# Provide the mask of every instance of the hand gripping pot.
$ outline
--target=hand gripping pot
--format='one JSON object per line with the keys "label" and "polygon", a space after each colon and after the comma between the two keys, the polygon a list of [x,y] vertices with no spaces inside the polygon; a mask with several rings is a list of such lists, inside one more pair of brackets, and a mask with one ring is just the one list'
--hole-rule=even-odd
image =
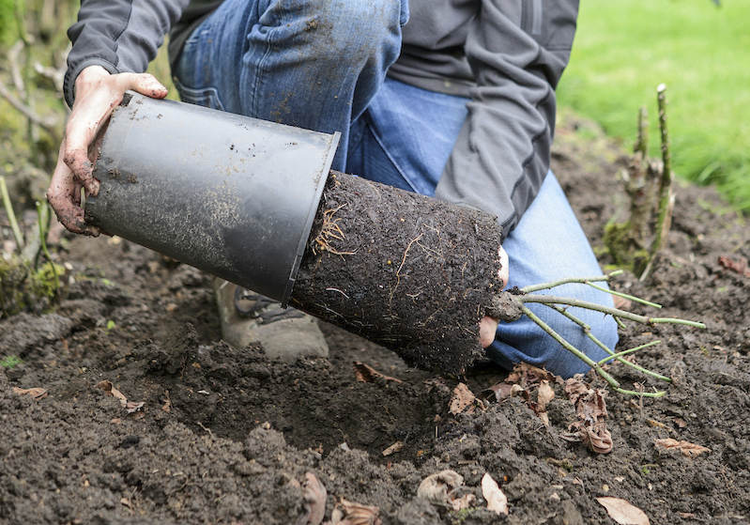
{"label": "hand gripping pot", "polygon": [[112,116],[104,137],[93,175],[101,182],[99,195],[88,198],[85,208],[87,222],[112,235],[117,235],[287,304],[340,136],[320,133],[168,100],[155,100],[129,92]]}

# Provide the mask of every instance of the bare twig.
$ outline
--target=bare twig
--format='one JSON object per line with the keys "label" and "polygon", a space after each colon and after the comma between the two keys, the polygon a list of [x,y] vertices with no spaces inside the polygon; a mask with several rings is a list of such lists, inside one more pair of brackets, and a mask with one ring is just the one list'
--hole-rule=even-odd
{"label": "bare twig", "polygon": [[617,356],[613,350],[608,347],[591,332],[591,327],[576,316],[570,313],[566,308],[553,304],[544,304],[551,308],[580,326],[588,338],[600,348],[609,354],[612,358],[616,358],[618,362],[630,367],[640,372],[660,380],[668,382],[672,381],[670,378],[647,369],[635,363],[626,360],[621,356]]}
{"label": "bare twig", "polygon": [[662,163],[662,169],[659,184],[657,218],[654,231],[654,236],[649,251],[649,262],[640,278],[642,282],[650,273],[656,253],[661,250],[666,240],[671,224],[671,220],[674,203],[674,196],[671,190],[672,181],[671,158],[669,147],[669,141],[666,108],[667,104],[666,95],[666,84],[660,84],[657,88],[657,95],[661,143]]}
{"label": "bare twig", "polygon": [[662,308],[662,306],[656,303],[642,299],[632,295],[616,291],[594,284],[596,282],[608,281],[610,278],[621,274],[623,270],[616,270],[609,274],[593,277],[573,278],[569,278],[556,281],[529,286],[522,288],[521,291],[527,294],[536,291],[553,288],[565,284],[574,283],[585,284],[593,288],[606,293],[624,298],[642,304],[656,308]]}
{"label": "bare twig", "polygon": [[[671,382],[670,378],[647,369],[624,359],[625,356],[659,343],[661,341],[654,341],[618,352],[609,348],[592,333],[590,326],[567,310],[571,306],[596,311],[611,315],[621,326],[624,319],[648,325],[668,323],[684,325],[701,328],[706,328],[703,323],[673,318],[662,318],[642,316],[627,311],[573,298],[545,295],[529,295],[527,292],[554,288],[563,284],[576,283],[588,285],[605,292],[617,295],[655,307],[661,307],[660,305],[626,294],[619,293],[594,284],[593,282],[609,281],[611,277],[622,272],[618,271],[607,275],[585,278],[570,278],[526,287],[521,290],[521,294],[510,296],[520,310],[524,314],[566,349],[590,367],[616,391],[625,394],[646,397],[659,397],[665,394],[665,391],[645,392],[642,388],[637,391],[622,389],[619,384],[602,366],[614,360],[662,381]],[[586,337],[609,355],[596,362],[564,338],[530,310],[527,305],[533,303],[543,304],[559,313],[581,327]]]}
{"label": "bare twig", "polygon": [[638,392],[621,388],[619,382],[606,371],[602,368],[600,364],[594,361],[562,337],[553,329],[537,316],[526,306],[522,306],[523,312],[544,331],[569,351],[592,368],[596,374],[603,378],[614,390],[620,393],[645,397],[662,397],[666,393],[665,391],[649,392]]}
{"label": "bare twig", "polygon": [[638,130],[637,139],[634,148],[634,152],[641,154],[641,160],[647,161],[648,149],[648,113],[646,107],[642,106],[639,108],[638,121]]}
{"label": "bare twig", "polygon": [[37,61],[34,65],[35,72],[41,76],[47,78],[52,81],[57,91],[62,92],[64,81],[65,69],[60,69],[50,66],[44,66]]}
{"label": "bare twig", "polygon": [[625,319],[648,325],[661,324],[676,324],[685,325],[698,328],[706,328],[705,324],[697,322],[675,318],[663,318],[643,316],[622,310],[601,305],[591,302],[573,298],[545,295],[527,295],[525,296],[519,296],[519,300],[524,303],[543,303],[564,304],[581,308],[598,311],[609,314],[616,318]]}
{"label": "bare twig", "polygon": [[10,66],[11,79],[21,99],[25,99],[26,95],[26,88],[19,64],[19,56],[24,47],[24,40],[19,40],[8,50],[8,62]]}
{"label": "bare twig", "polygon": [[5,210],[16,242],[17,248],[20,253],[25,244],[23,235],[18,225],[17,221],[8,192],[4,176],[0,176],[0,193]]}
{"label": "bare twig", "polygon": [[574,283],[599,282],[607,281],[612,277],[622,274],[623,270],[616,270],[609,274],[591,277],[573,278],[568,278],[555,281],[528,286],[521,289],[522,292],[526,294],[542,290],[554,288],[565,284]]}
{"label": "bare twig", "polygon": [[13,96],[2,81],[0,79],[0,97],[4,98],[11,106],[36,124],[52,135],[57,137],[56,123],[57,125],[57,119],[53,117],[42,117],[38,115],[29,107]]}

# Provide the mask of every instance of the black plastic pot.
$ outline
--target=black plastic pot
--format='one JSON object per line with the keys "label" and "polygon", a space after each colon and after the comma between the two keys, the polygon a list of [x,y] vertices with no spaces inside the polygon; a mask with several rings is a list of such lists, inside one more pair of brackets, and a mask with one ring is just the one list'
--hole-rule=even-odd
{"label": "black plastic pot", "polygon": [[112,235],[117,235],[287,304],[339,139],[339,133],[329,135],[168,100],[156,100],[128,93],[122,105],[113,112],[93,175],[102,183],[98,196],[87,200],[85,208],[87,222]]}

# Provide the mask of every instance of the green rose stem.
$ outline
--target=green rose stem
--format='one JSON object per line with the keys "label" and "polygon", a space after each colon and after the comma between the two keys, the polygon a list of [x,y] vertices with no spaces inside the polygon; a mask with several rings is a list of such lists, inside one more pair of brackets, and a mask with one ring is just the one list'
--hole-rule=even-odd
{"label": "green rose stem", "polygon": [[[666,391],[648,392],[638,392],[621,388],[619,382],[602,368],[603,365],[615,360],[651,377],[671,383],[670,378],[625,360],[624,356],[658,344],[658,339],[620,352],[614,352],[592,334],[590,326],[568,311],[568,307],[578,307],[611,315],[621,326],[624,319],[647,325],[664,324],[675,324],[701,328],[707,327],[703,323],[675,318],[651,317],[641,315],[587,301],[551,295],[535,295],[531,292],[550,289],[566,284],[573,283],[585,284],[598,290],[656,308],[662,308],[659,304],[644,300],[632,295],[610,290],[594,283],[607,281],[623,272],[619,270],[606,275],[578,278],[569,278],[547,283],[529,286],[521,289],[521,294],[513,296],[521,312],[527,316],[543,330],[566,349],[588,365],[616,391],[624,394],[648,397],[662,397]],[[597,362],[587,356],[565,339],[529,309],[526,305],[534,303],[542,304],[556,311],[581,327],[587,337],[609,355]]]}

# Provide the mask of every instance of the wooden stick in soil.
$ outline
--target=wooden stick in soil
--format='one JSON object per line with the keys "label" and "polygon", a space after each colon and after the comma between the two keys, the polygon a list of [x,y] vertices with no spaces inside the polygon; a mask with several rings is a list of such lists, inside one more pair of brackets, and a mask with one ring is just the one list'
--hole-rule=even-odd
{"label": "wooden stick in soil", "polygon": [[651,270],[656,255],[662,248],[666,240],[671,224],[672,213],[674,204],[674,196],[671,190],[672,182],[671,157],[669,147],[669,140],[666,109],[667,104],[666,95],[666,84],[660,84],[657,88],[657,94],[662,160],[662,169],[659,184],[657,211],[657,218],[654,230],[654,236],[649,251],[649,263],[640,277],[641,281],[645,280]]}

